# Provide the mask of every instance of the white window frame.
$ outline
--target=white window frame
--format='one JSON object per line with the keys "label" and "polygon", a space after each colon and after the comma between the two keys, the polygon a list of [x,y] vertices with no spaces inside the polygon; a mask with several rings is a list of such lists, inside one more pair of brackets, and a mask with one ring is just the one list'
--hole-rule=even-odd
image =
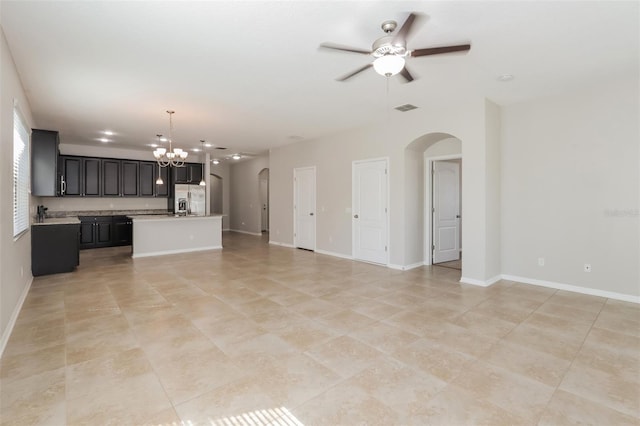
{"label": "white window frame", "polygon": [[14,239],[17,239],[29,229],[30,192],[30,129],[27,125],[18,105],[14,100],[13,117],[13,233]]}

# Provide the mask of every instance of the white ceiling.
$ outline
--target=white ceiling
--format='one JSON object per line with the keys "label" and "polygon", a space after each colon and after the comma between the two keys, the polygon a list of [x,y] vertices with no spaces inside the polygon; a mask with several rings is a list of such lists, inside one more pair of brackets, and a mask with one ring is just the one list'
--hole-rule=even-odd
{"label": "white ceiling", "polygon": [[[414,2],[388,1],[292,1],[128,2],[60,1],[38,2],[1,0],[0,20],[30,103],[37,128],[59,130],[64,143],[97,145],[104,129],[116,132],[108,146],[147,148],[157,133],[168,134],[167,108],[176,110],[174,139],[181,148],[198,148],[200,139],[236,151],[255,152],[304,139],[310,139],[381,120],[390,115],[388,108],[407,103],[423,107],[481,94],[503,105],[581,88],[624,76],[639,75],[639,2],[536,1]],[[382,34],[380,23],[392,18],[401,24],[411,11],[422,12],[427,18],[407,42],[410,49],[471,42],[471,52],[408,59],[408,67],[418,80],[404,85],[399,77],[392,77],[387,90],[385,79],[371,69],[342,84],[334,79],[371,61],[363,55],[317,50],[321,42],[333,42],[367,49]],[[505,84],[496,80],[499,74],[513,74],[516,79]]]}

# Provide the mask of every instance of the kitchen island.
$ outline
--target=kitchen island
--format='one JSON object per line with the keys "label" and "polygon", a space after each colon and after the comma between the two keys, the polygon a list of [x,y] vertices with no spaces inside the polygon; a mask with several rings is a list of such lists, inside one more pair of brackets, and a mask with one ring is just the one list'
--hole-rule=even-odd
{"label": "kitchen island", "polygon": [[133,223],[133,244],[132,257],[134,258],[217,249],[222,249],[222,215],[188,216],[162,215],[134,215],[129,216]]}

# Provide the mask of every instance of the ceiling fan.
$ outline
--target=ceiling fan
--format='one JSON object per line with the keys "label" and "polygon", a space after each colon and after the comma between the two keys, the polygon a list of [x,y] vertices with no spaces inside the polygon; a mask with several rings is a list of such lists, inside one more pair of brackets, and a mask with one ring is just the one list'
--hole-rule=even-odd
{"label": "ceiling fan", "polygon": [[466,44],[426,48],[411,50],[407,49],[406,40],[411,32],[415,22],[420,15],[416,13],[411,13],[397,32],[394,33],[398,25],[396,21],[390,20],[382,22],[381,28],[387,34],[374,41],[371,50],[367,50],[329,43],[321,43],[320,48],[335,50],[360,54],[371,55],[375,58],[374,61],[336,79],[340,81],[344,81],[372,67],[378,74],[389,77],[399,73],[408,83],[415,79],[405,66],[405,58],[435,55],[470,50],[471,44]]}

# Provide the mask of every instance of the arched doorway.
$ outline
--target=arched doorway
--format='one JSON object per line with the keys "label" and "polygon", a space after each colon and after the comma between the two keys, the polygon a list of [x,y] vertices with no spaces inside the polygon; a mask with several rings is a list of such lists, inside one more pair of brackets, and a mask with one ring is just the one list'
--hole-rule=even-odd
{"label": "arched doorway", "polygon": [[258,175],[259,185],[259,195],[261,210],[261,232],[265,233],[269,231],[269,169],[265,168],[260,171]]}
{"label": "arched doorway", "polygon": [[[436,162],[456,163],[460,171],[458,177],[459,185],[461,181],[462,159],[461,140],[452,135],[447,133],[430,133],[417,138],[405,147],[405,161],[407,201],[405,213],[406,224],[416,232],[408,233],[406,251],[410,266],[433,265],[434,241],[434,183],[433,175]],[[461,204],[461,187],[459,186],[455,195],[457,199],[457,204],[453,213],[454,217],[458,221],[455,235],[449,238],[455,238],[457,245],[456,250],[461,250],[461,231],[462,227]],[[444,199],[453,201],[454,196],[450,194],[439,194],[445,195]],[[461,268],[461,261],[456,265],[456,269]]]}

